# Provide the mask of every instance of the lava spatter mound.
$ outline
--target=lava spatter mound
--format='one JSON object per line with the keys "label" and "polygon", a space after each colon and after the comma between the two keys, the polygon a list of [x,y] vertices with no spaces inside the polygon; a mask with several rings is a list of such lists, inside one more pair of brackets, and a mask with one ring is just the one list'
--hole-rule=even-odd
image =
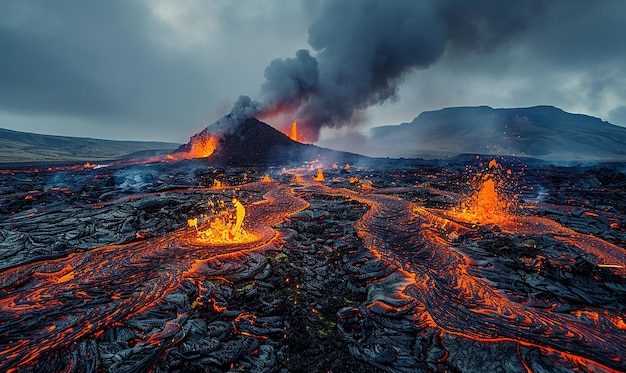
{"label": "lava spatter mound", "polygon": [[242,165],[278,165],[299,164],[317,159],[326,159],[327,161],[344,163],[368,159],[365,157],[350,153],[336,151],[294,141],[281,132],[255,118],[250,118],[239,123],[229,116],[225,116],[199,133],[191,137],[189,142],[175,151],[172,156],[182,155],[189,158],[208,158],[213,164]]}

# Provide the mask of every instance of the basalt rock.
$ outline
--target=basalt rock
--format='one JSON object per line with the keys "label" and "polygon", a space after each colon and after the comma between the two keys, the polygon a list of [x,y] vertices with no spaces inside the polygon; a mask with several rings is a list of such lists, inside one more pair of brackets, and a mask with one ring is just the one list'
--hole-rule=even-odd
{"label": "basalt rock", "polygon": [[[349,174],[327,166],[326,182],[298,181],[292,173],[258,167],[222,168],[194,160],[166,164],[128,165],[96,169],[53,171],[14,170],[1,173],[0,270],[0,356],[0,369],[24,371],[226,371],[284,372],[293,371],[399,372],[432,371],[593,371],[626,369],[622,353],[626,279],[623,267],[625,178],[619,168],[537,167],[514,162],[501,167],[512,171],[503,188],[516,194],[514,215],[519,223],[464,222],[453,215],[453,209],[475,189],[473,175],[486,167],[480,163],[383,168],[351,167]],[[235,209],[229,203],[234,196],[248,209],[247,219],[262,222],[289,207],[293,213],[266,227],[272,233],[258,243],[199,244],[189,218],[207,219]],[[258,228],[245,219],[243,228],[255,233]],[[274,182],[258,182],[269,171]]]}

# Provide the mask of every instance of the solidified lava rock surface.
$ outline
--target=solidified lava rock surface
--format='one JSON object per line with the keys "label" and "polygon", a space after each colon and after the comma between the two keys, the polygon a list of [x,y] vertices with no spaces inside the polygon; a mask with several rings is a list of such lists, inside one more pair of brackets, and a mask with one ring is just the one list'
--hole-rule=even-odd
{"label": "solidified lava rock surface", "polygon": [[[461,162],[375,161],[347,166],[321,162],[291,168],[250,166],[227,167],[196,160],[139,164],[128,163],[96,168],[13,168],[0,173],[0,371],[161,372],[290,372],[294,371],[329,372],[624,371],[626,336],[626,249],[626,166],[612,165],[563,167],[501,158],[497,169],[488,166],[489,158]],[[460,210],[488,177],[499,177],[499,198],[506,199],[508,220],[464,219]],[[201,240],[200,231],[218,220],[225,224],[236,221],[234,199],[244,205],[243,234],[229,232],[226,241]],[[324,182],[313,181],[319,167],[324,171]]]}

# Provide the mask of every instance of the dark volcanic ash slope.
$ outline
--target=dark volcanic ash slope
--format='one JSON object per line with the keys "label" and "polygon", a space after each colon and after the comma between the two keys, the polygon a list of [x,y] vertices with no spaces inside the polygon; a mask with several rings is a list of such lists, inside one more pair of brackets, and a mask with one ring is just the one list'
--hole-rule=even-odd
{"label": "dark volcanic ash slope", "polygon": [[191,152],[194,142],[201,142],[213,137],[216,141],[215,152],[208,157],[212,163],[229,165],[274,164],[286,165],[305,162],[317,159],[335,162],[354,162],[369,159],[353,153],[336,151],[294,141],[281,132],[255,118],[251,118],[239,123],[227,115],[190,138],[190,142],[181,146],[176,152]]}
{"label": "dark volcanic ash slope", "polygon": [[[525,108],[494,109],[487,106],[478,107],[456,107],[422,113],[411,122],[398,125],[376,127],[370,130],[369,156],[443,158],[452,157],[465,153],[474,154],[507,155],[533,157],[548,160],[626,160],[626,128],[610,124],[598,118],[585,115],[569,113],[551,106],[540,106]],[[326,144],[333,147],[331,143]]]}

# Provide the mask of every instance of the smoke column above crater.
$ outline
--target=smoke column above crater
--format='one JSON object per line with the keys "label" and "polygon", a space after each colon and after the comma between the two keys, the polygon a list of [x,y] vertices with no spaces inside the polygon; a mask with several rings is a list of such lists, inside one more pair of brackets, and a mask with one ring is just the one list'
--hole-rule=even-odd
{"label": "smoke column above crater", "polygon": [[358,124],[367,107],[399,99],[398,88],[404,77],[414,69],[425,68],[435,63],[449,46],[462,53],[487,52],[496,48],[516,33],[524,30],[543,8],[539,0],[527,0],[505,3],[486,0],[466,1],[461,0],[427,1],[401,0],[392,1],[374,0],[356,1],[328,0],[323,2],[306,3],[315,15],[309,29],[309,44],[316,54],[304,49],[297,51],[295,57],[274,60],[266,67],[259,100],[255,101],[246,96],[240,96],[231,113],[232,119],[245,119],[254,116],[268,119],[285,113],[295,118],[308,135],[308,141],[317,141],[321,127],[338,128]]}

